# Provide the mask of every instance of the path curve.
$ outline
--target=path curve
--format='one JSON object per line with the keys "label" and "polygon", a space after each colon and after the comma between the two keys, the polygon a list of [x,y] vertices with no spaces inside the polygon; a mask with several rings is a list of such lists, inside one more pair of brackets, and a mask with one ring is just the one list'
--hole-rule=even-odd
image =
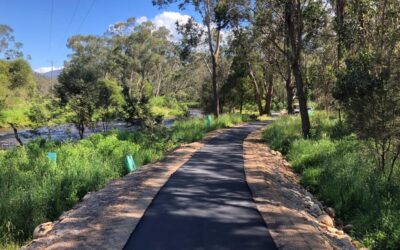
{"label": "path curve", "polygon": [[244,125],[227,131],[219,135],[209,142],[190,159],[187,163],[174,173],[157,195],[134,230],[124,249],[168,250],[191,249],[277,249],[265,223],[257,209],[245,179],[243,164],[243,141],[249,133],[261,128],[267,124],[259,122]]}

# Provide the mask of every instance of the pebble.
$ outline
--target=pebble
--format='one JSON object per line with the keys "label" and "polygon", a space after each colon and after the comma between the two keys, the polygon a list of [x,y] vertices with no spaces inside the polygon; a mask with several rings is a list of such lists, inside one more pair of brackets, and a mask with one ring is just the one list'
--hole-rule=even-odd
{"label": "pebble", "polygon": [[41,238],[42,237],[46,236],[49,231],[53,229],[54,225],[54,223],[52,222],[48,222],[41,224],[37,226],[34,230],[33,235],[33,239]]}
{"label": "pebble", "polygon": [[323,215],[322,215],[318,217],[318,221],[323,224],[324,224],[329,227],[334,227],[334,223],[333,219],[329,216],[325,214]]}
{"label": "pebble", "polygon": [[354,226],[352,224],[348,224],[344,226],[343,229],[344,232],[349,233],[354,229]]}
{"label": "pebble", "polygon": [[325,210],[327,214],[333,218],[335,217],[335,210],[333,208],[329,207],[328,206]]}
{"label": "pebble", "polygon": [[84,196],[82,200],[84,201],[88,199],[92,196],[92,193],[90,192],[88,193]]}
{"label": "pebble", "polygon": [[314,203],[315,204],[312,204],[309,210],[310,214],[314,216],[314,217],[318,217],[322,214],[322,210],[321,210],[319,205]]}
{"label": "pebble", "polygon": [[331,233],[336,233],[338,230],[336,228],[332,227],[327,227],[327,231]]}
{"label": "pebble", "polygon": [[340,235],[344,235],[344,232],[341,230],[337,230],[336,234]]}

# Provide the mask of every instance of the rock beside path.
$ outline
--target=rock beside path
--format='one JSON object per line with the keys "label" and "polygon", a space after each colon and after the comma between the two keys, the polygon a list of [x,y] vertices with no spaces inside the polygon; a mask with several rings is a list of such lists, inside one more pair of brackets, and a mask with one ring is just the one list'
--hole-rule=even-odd
{"label": "rock beside path", "polygon": [[318,217],[319,224],[320,223],[321,223],[328,227],[334,227],[334,222],[332,218],[328,215],[325,214]]}
{"label": "rock beside path", "polygon": [[45,236],[53,229],[54,225],[54,223],[52,222],[48,222],[41,224],[37,226],[34,230],[33,235],[33,239],[37,239]]}

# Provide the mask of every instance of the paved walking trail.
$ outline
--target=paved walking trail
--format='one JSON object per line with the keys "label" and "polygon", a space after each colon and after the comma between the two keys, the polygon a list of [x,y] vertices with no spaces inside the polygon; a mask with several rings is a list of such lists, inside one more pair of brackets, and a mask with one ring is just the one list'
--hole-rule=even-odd
{"label": "paved walking trail", "polygon": [[191,159],[175,173],[171,177],[154,199],[137,226],[126,244],[124,249],[168,250],[191,249],[205,249],[209,250],[216,249],[242,250],[259,249],[277,249],[269,233],[267,226],[257,209],[245,179],[243,164],[243,141],[249,133],[261,128],[266,124],[261,122],[249,124],[229,130],[219,135],[205,145],[202,149],[195,153]]}

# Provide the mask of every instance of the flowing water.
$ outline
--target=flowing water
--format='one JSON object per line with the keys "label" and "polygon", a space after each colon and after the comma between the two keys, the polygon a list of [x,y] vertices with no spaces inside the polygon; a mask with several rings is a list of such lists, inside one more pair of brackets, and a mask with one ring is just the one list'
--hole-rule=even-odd
{"label": "flowing water", "polygon": [[[40,138],[49,138],[49,135],[51,135],[51,139],[58,141],[66,141],[75,140],[79,139],[79,135],[78,131],[73,124],[64,124],[48,127],[44,127],[34,130],[29,128],[23,129],[18,129],[19,136],[24,144],[32,140]],[[13,147],[18,145],[13,132],[11,129],[0,129],[0,149],[5,149]],[[130,131],[134,131],[139,128],[136,126],[131,126],[127,123],[118,121],[114,121],[107,124],[107,130],[113,129],[117,129],[123,131],[129,130]],[[91,128],[85,128],[85,137],[86,137],[94,133],[99,133],[104,132],[104,127],[102,123],[99,123]],[[190,117],[202,117],[202,111],[199,109],[189,109],[190,113]],[[162,122],[164,126],[169,127],[173,126],[175,119],[166,119]]]}

